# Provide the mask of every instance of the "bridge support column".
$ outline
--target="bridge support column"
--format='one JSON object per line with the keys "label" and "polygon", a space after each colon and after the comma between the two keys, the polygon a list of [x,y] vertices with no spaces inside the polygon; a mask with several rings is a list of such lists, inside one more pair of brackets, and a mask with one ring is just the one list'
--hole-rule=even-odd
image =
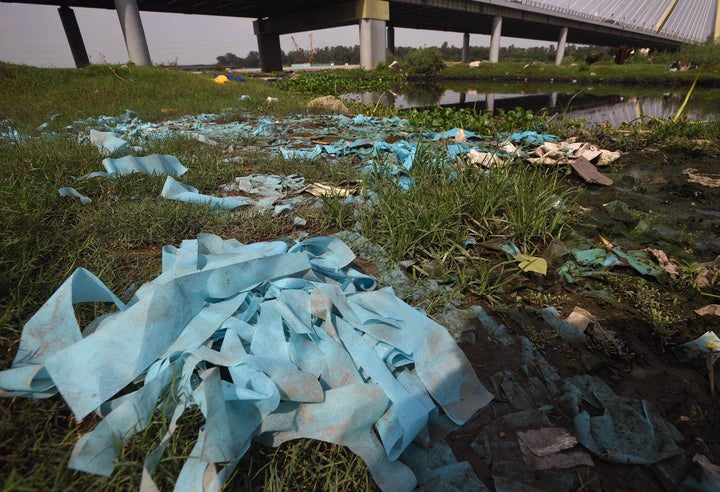
{"label": "bridge support column", "polygon": [[492,63],[497,63],[499,59],[500,42],[502,26],[502,17],[498,16],[492,18],[491,40],[490,44],[489,61]]}
{"label": "bridge support column", "polygon": [[152,65],[138,7],[136,0],[115,0],[114,2],[127,48],[129,57],[129,61],[137,65],[148,66]]}
{"label": "bridge support column", "polygon": [[495,95],[494,93],[488,93],[484,96],[486,96],[485,105],[487,110],[492,111],[494,111]]}
{"label": "bridge support column", "polygon": [[386,28],[387,22],[390,18],[389,11],[389,0],[357,0],[357,9],[360,13],[360,63],[362,68],[368,70],[374,69],[378,64],[386,60]]}
{"label": "bridge support column", "polygon": [[394,27],[388,24],[387,29],[387,51],[394,55],[395,53],[395,36]]}
{"label": "bridge support column", "polygon": [[556,52],[555,65],[560,66],[563,60],[565,51],[568,32],[568,27],[562,27],[561,29],[557,47]]}
{"label": "bridge support column", "polygon": [[57,9],[67,38],[76,67],[79,68],[89,65],[89,59],[84,44],[74,11],[69,7],[65,5]]}
{"label": "bridge support column", "polygon": [[373,19],[364,19],[360,19],[360,64],[363,69],[368,70],[374,70],[378,64],[385,61],[385,52],[386,42],[385,38],[386,24],[385,20]]}
{"label": "bridge support column", "polygon": [[468,63],[469,61],[469,40],[470,36],[467,32],[463,34],[463,39],[461,55],[461,59],[462,63]]}
{"label": "bridge support column", "polygon": [[282,71],[282,54],[279,34],[275,33],[256,33],[261,72],[271,72]]}

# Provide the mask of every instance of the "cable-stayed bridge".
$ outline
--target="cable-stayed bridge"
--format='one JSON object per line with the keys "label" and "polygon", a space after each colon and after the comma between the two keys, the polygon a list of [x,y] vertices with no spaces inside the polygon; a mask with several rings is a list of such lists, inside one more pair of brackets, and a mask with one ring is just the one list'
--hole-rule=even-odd
{"label": "cable-stayed bridge", "polygon": [[0,0],[6,3],[56,5],[76,64],[80,66],[89,63],[81,33],[73,11],[73,7],[112,9],[117,11],[131,62],[141,65],[152,64],[140,16],[141,11],[253,18],[263,72],[282,70],[279,35],[358,24],[362,66],[369,69],[384,61],[386,51],[394,51],[394,28],[423,29],[463,33],[463,54],[468,52],[470,34],[490,35],[490,62],[498,62],[501,36],[557,42],[556,63],[561,63],[566,43],[608,46],[626,45],[635,47],[674,50],[685,44],[701,43],[709,39],[720,40],[719,0],[303,0],[19,0]]}

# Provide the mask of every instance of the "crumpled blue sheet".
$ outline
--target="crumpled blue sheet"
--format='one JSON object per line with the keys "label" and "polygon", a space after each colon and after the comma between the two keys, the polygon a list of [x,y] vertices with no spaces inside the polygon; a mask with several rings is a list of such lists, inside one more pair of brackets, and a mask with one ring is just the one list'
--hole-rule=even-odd
{"label": "crumpled blue sheet", "polygon": [[519,132],[511,132],[506,138],[510,141],[516,143],[520,143],[525,146],[537,147],[546,142],[556,142],[561,140],[560,137],[554,135],[541,133],[534,131],[521,131]]}
{"label": "crumpled blue sheet", "polygon": [[99,171],[87,174],[77,179],[84,179],[96,177],[112,177],[121,176],[137,172],[149,175],[161,175],[180,176],[189,170],[174,156],[162,154],[151,154],[151,155],[140,157],[130,155],[119,158],[107,158],[103,159],[102,164],[106,171],[104,172]]}
{"label": "crumpled blue sheet", "polygon": [[107,156],[124,152],[128,150],[128,142],[118,136],[113,132],[104,132],[92,129],[90,131],[90,142],[97,147],[101,155],[105,155]]}
{"label": "crumpled blue sheet", "polygon": [[[184,410],[197,405],[207,420],[176,481],[176,490],[217,490],[255,438],[274,445],[302,436],[346,445],[364,459],[381,490],[412,490],[416,482],[412,470],[396,460],[429,421],[442,413],[458,425],[465,422],[493,399],[445,328],[397,298],[390,288],[376,290],[376,281],[349,266],[355,254],[338,238],[320,237],[293,244],[281,241],[245,245],[203,233],[196,239],[163,248],[162,275],[141,287],[130,301],[124,303],[84,268],[76,270],[25,326],[13,367],[0,373],[0,395],[46,397],[59,392],[79,420],[94,411],[104,418],[94,430],[79,439],[69,461],[70,468],[103,475],[112,474],[119,444],[147,427],[154,412],[165,401],[170,422],[168,433],[146,459],[141,490],[153,490],[152,474]],[[86,302],[113,303],[117,309],[80,328],[72,306]],[[117,397],[133,381],[137,389]],[[219,471],[216,463],[230,463]]]}
{"label": "crumpled blue sheet", "polygon": [[161,196],[173,200],[202,205],[209,205],[211,209],[232,210],[239,207],[252,205],[240,197],[218,197],[204,194],[200,194],[198,189],[186,184],[179,182],[170,176],[168,176],[161,191]]}

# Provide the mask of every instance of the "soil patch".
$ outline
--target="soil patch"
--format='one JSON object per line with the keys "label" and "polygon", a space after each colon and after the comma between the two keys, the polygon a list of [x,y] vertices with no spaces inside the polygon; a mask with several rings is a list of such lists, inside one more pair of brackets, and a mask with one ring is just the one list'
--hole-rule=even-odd
{"label": "soil patch", "polygon": [[[718,303],[717,297],[705,295],[676,279],[663,282],[649,281],[661,308],[675,315],[670,327],[676,333],[664,341],[657,336],[653,322],[641,306],[627,301],[638,297],[618,295],[618,289],[634,289],[637,284],[624,280],[640,274],[629,270],[616,273],[613,278],[587,277],[571,285],[549,277],[544,292],[557,301],[556,309],[564,319],[576,305],[590,311],[604,329],[614,334],[624,349],[619,352],[606,345],[589,343],[584,349],[568,342],[532,312],[519,308],[487,309],[493,318],[504,325],[509,335],[531,339],[535,350],[563,379],[586,375],[600,379],[619,396],[645,401],[662,418],[674,426],[682,435],[680,456],[654,465],[612,463],[600,456],[593,456],[594,467],[576,466],[571,482],[556,481],[559,471],[552,471],[543,483],[543,472],[534,473],[535,485],[544,490],[563,490],[570,482],[572,490],[634,490],[651,491],[678,490],[678,478],[698,470],[691,460],[697,454],[706,456],[713,464],[720,461],[720,404],[711,398],[705,358],[688,363],[682,362],[672,352],[672,346],[692,340],[710,330],[720,333],[720,316],[698,316],[694,310],[704,305]],[[660,249],[681,268],[692,263],[710,262],[720,255],[720,185],[716,153],[700,152],[691,155],[648,149],[644,151],[625,154],[609,168],[600,169],[616,183],[611,186],[588,186],[578,203],[585,209],[584,220],[575,226],[577,234],[597,243],[600,236],[625,250]],[[524,354],[516,339],[509,345],[495,343],[479,322],[475,342],[460,345],[486,385],[502,371],[514,372],[522,365]],[[482,414],[447,439],[459,460],[467,460],[488,488],[495,490],[499,464],[482,459],[478,444],[487,429],[499,432],[503,437],[514,438],[513,428],[489,427],[489,417]],[[572,429],[572,423],[563,412],[551,413],[557,418],[551,424]],[[717,296],[717,285],[706,292]]]}

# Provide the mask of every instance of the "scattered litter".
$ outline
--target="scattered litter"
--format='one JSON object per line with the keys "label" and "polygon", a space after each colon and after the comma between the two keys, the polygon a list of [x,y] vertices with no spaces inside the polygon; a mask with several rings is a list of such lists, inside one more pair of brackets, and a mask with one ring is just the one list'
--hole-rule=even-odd
{"label": "scattered litter", "polygon": [[231,81],[244,82],[246,81],[242,76],[229,74],[219,74],[215,73],[213,77],[213,81],[219,84],[223,84]]}
{"label": "scattered litter", "polygon": [[715,188],[720,187],[720,174],[701,174],[698,169],[692,168],[687,168],[682,171],[682,173],[688,176],[688,182],[701,184],[701,185]]}
{"label": "scattered litter", "polygon": [[558,427],[546,427],[538,429],[531,429],[525,432],[517,431],[517,438],[524,463],[530,470],[563,469],[570,468],[581,465],[594,466],[591,456],[578,446],[578,442],[572,434],[566,429]]}
{"label": "scattered litter", "polygon": [[8,139],[12,141],[18,141],[21,137],[20,133],[14,128],[5,125],[7,121],[0,122],[6,128],[2,129],[0,127],[0,139]]}
{"label": "scattered litter", "polygon": [[572,275],[591,276],[597,273],[594,268],[606,269],[618,266],[631,267],[642,275],[652,277],[658,281],[667,281],[667,272],[652,261],[647,250],[637,250],[625,251],[617,247],[610,245],[610,249],[602,248],[594,248],[582,250],[572,250],[571,254],[575,261],[574,265],[569,261],[564,263],[557,271],[558,275],[572,281]]}
{"label": "scattered litter", "polygon": [[309,187],[304,183],[304,178],[298,175],[270,175],[252,174],[244,177],[236,177],[235,182],[220,187],[224,192],[229,194],[244,193],[243,197],[246,201],[262,210],[266,209],[282,202],[287,202],[288,197],[301,194]]}
{"label": "scattered litter", "polygon": [[708,371],[710,392],[712,397],[715,397],[714,365],[720,358],[720,339],[713,331],[709,331],[692,341],[673,347],[673,352],[680,361],[685,362],[689,362],[704,356],[706,360],[706,366]]}
{"label": "scattered litter", "polygon": [[69,196],[78,198],[80,200],[81,204],[86,205],[91,203],[92,201],[90,198],[80,193],[75,189],[71,187],[63,187],[58,190],[61,197],[62,196]]}
{"label": "scattered litter", "polygon": [[37,130],[42,131],[48,129],[53,121],[60,115],[58,114],[52,114],[50,115],[49,115],[45,122],[44,122],[37,127]]}
{"label": "scattered litter", "polygon": [[667,255],[664,251],[658,249],[648,248],[648,249],[654,256],[658,262],[659,265],[672,277],[676,277],[681,274],[678,267],[675,263],[671,262]]}
{"label": "scattered litter", "polygon": [[515,132],[511,133],[507,136],[507,140],[517,143],[520,143],[524,146],[540,146],[547,142],[556,142],[561,141],[559,137],[554,135],[539,133],[535,131],[524,131],[520,132]]}
{"label": "scattered litter", "polygon": [[682,484],[683,490],[705,492],[720,492],[720,466],[711,463],[707,457],[703,455],[696,454],[692,461],[696,464],[698,469],[686,478]]}
{"label": "scattered litter", "polygon": [[315,196],[346,197],[352,195],[357,191],[353,188],[344,188],[327,185],[320,183],[316,182],[306,189],[307,192]]}
{"label": "scattered litter", "polygon": [[[598,377],[587,375],[573,376],[562,378],[527,338],[513,335],[478,306],[473,306],[480,324],[477,335],[489,352],[502,352],[504,360],[512,360],[518,363],[497,372],[491,378],[490,388],[497,398],[469,424],[478,432],[470,446],[489,467],[495,491],[531,490],[573,491],[581,489],[582,466],[590,466],[596,460],[618,463],[629,463],[658,466],[666,460],[683,454],[677,443],[683,439],[678,430],[654,411],[648,401],[618,396]],[[537,323],[550,320],[549,311],[540,320],[529,310],[512,309],[506,314],[516,320],[525,320],[528,315]],[[573,438],[585,449],[574,447]],[[537,330],[543,330],[543,324],[537,324]],[[550,458],[548,463],[543,462],[543,457]],[[550,465],[552,469],[544,469],[544,465]]]}
{"label": "scattered litter", "polygon": [[270,103],[274,103],[279,102],[279,99],[275,97],[268,96],[266,100],[266,102],[270,104]]}
{"label": "scattered litter", "polygon": [[[120,444],[148,426],[158,402],[170,402],[171,422],[168,439],[185,410],[196,405],[206,418],[195,445],[176,480],[175,490],[219,489],[249,447],[251,438],[273,445],[303,437],[345,445],[364,460],[382,491],[411,491],[416,486],[415,474],[397,459],[429,423],[444,417],[460,426],[494,399],[477,378],[473,367],[445,329],[418,310],[404,303],[388,288],[376,290],[375,280],[349,267],[356,256],[341,240],[325,236],[291,244],[278,241],[245,245],[203,233],[196,239],[163,248],[162,275],[140,287],[126,305],[89,272],[78,268],[24,327],[13,368],[0,372],[0,390],[4,396],[47,397],[59,392],[79,420],[96,410],[103,420],[75,444],[68,467],[106,476],[112,473]],[[72,305],[86,302],[110,302],[118,309],[101,316],[81,330]],[[162,443],[146,460],[140,489],[154,489],[151,476],[165,448]],[[132,382],[134,391],[115,396]],[[217,463],[228,463],[218,471]]]}
{"label": "scattered litter", "polygon": [[695,310],[695,313],[701,316],[710,315],[720,316],[720,304],[710,304]]}
{"label": "scattered litter", "polygon": [[581,156],[570,162],[570,165],[575,172],[585,181],[592,184],[599,184],[605,186],[609,186],[613,184],[612,180],[598,171],[596,167],[588,160],[585,157]]}
{"label": "scattered litter", "polygon": [[169,176],[168,175],[161,192],[161,196],[173,200],[202,205],[209,205],[211,209],[215,209],[232,210],[238,207],[252,205],[239,197],[219,197],[201,194],[199,193],[198,189],[186,184],[181,183]]}
{"label": "scattered litter", "polygon": [[248,95],[241,95],[239,99],[241,101],[245,101],[250,99],[250,96]]}
{"label": "scattered litter", "polygon": [[720,273],[720,255],[714,259],[714,260],[697,265],[696,270],[697,278],[696,276],[695,285],[699,288],[706,288],[715,285],[717,282],[718,276]]}
{"label": "scattered litter", "polygon": [[708,331],[694,340],[677,346],[673,348],[673,352],[681,362],[689,362],[693,360],[716,352],[720,352],[720,338],[712,331]]}
{"label": "scattered litter", "polygon": [[483,167],[487,168],[495,166],[504,164],[506,161],[495,152],[486,151],[486,152],[481,151],[474,149],[470,149],[467,154],[468,161],[473,164],[476,164]]}
{"label": "scattered litter", "polygon": [[536,257],[520,253],[514,256],[515,261],[519,261],[518,266],[522,271],[527,272],[531,272],[538,273],[543,275],[547,275],[547,262],[544,258],[540,257]]}
{"label": "scattered litter", "polygon": [[588,311],[580,307],[576,306],[570,314],[565,320],[574,326],[580,332],[588,335],[589,339],[601,347],[604,351],[613,353],[620,358],[626,357],[628,354],[624,344],[616,335],[615,332],[602,327],[598,319]]}
{"label": "scattered litter", "polygon": [[566,164],[577,158],[582,157],[594,164],[600,166],[606,166],[619,158],[621,154],[619,151],[611,151],[604,149],[599,149],[591,144],[569,140],[564,142],[549,141],[542,143],[530,154],[536,156],[529,158],[530,162],[541,164]]}

